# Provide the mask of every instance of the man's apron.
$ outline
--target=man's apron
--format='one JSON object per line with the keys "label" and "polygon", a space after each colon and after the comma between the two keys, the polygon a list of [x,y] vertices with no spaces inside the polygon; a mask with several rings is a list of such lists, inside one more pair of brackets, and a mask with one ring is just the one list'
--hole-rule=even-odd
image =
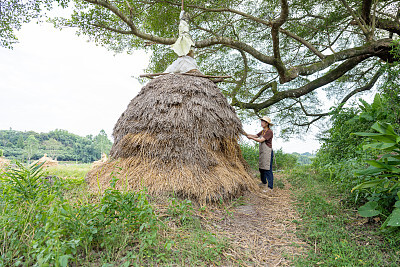
{"label": "man's apron", "polygon": [[271,148],[267,146],[265,141],[260,143],[259,144],[259,169],[270,170],[271,156],[272,152],[272,148]]}

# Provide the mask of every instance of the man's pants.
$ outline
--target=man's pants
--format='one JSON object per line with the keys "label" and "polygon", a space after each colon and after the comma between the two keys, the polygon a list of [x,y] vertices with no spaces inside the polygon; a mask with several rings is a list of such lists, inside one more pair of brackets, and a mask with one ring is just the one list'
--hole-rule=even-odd
{"label": "man's pants", "polygon": [[259,169],[262,183],[265,184],[269,183],[268,184],[268,187],[272,189],[273,189],[273,174],[272,169],[273,157],[274,155],[272,150],[271,154],[270,169],[270,170]]}

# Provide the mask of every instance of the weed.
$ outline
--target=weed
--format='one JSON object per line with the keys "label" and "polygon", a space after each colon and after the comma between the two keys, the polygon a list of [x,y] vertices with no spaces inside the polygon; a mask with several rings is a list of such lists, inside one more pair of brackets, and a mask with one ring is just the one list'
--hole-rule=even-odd
{"label": "weed", "polygon": [[[294,169],[288,176],[288,180],[292,183],[294,190],[294,194],[297,200],[297,209],[302,217],[302,221],[297,221],[300,236],[310,245],[310,250],[307,257],[296,259],[295,265],[300,266],[314,266],[318,265],[331,266],[356,266],[360,265],[373,266],[397,266],[400,262],[400,258],[396,251],[395,247],[389,248],[388,242],[381,238],[378,233],[376,227],[367,228],[354,223],[356,216],[354,212],[346,209],[340,200],[340,195],[337,188],[326,179],[318,177],[314,171],[309,167],[303,167]],[[397,242],[396,247],[400,246]]]}

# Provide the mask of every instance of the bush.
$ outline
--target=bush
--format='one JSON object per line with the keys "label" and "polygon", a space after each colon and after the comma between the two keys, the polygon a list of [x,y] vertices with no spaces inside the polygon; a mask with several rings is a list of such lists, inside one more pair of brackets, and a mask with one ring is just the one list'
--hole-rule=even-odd
{"label": "bush", "polygon": [[4,232],[6,237],[0,241],[0,245],[6,252],[0,259],[0,265],[32,265],[36,263],[41,266],[45,265],[68,266],[69,259],[76,258],[79,254],[88,255],[91,250],[104,250],[110,253],[121,250],[128,246],[135,247],[139,256],[147,253],[154,244],[157,237],[158,221],[144,191],[136,192],[122,192],[112,188],[105,191],[95,203],[71,203],[64,198],[63,192],[64,188],[62,180],[54,180],[54,185],[46,182],[41,167],[35,164],[26,168],[18,163],[19,169],[11,169],[2,176],[0,186],[0,227]]}
{"label": "bush", "polygon": [[394,130],[390,124],[377,122],[371,127],[378,133],[356,133],[357,135],[369,137],[373,142],[364,146],[364,149],[376,149],[386,154],[381,155],[377,160],[368,160],[366,161],[370,166],[366,169],[356,172],[360,177],[364,177],[365,181],[352,189],[355,190],[363,190],[367,192],[367,198],[369,202],[359,208],[360,215],[366,217],[372,217],[382,214],[386,219],[382,227],[384,228],[389,226],[394,227],[400,227],[400,136]]}
{"label": "bush", "polygon": [[274,153],[275,160],[274,161],[274,169],[277,170],[285,170],[292,169],[296,166],[298,158],[295,155],[291,154],[283,153],[282,149],[278,149],[280,150],[275,150]]}
{"label": "bush", "polygon": [[258,170],[259,162],[259,150],[258,143],[254,144],[254,145],[246,143],[241,143],[240,146],[242,153],[243,156],[246,161],[252,169],[257,170]]}

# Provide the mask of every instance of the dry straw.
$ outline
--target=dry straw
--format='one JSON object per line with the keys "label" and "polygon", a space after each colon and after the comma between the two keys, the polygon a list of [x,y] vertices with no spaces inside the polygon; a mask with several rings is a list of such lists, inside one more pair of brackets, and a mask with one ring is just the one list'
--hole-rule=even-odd
{"label": "dry straw", "polygon": [[257,184],[249,173],[238,144],[239,135],[242,130],[242,125],[236,114],[216,85],[208,79],[199,77],[171,74],[156,78],[148,83],[130,103],[115,125],[113,134],[114,144],[110,153],[110,159],[103,164],[94,167],[88,174],[86,178],[92,190],[99,190],[98,179],[102,189],[107,188],[113,175],[120,179],[117,184],[118,189],[129,188],[135,190],[146,187],[151,194],[161,194],[173,192],[177,195],[201,202],[210,202],[230,199],[241,194],[245,191],[255,189]]}
{"label": "dry straw", "polygon": [[39,165],[40,164],[44,163],[43,164],[42,166],[45,167],[54,166],[58,166],[58,162],[57,160],[53,160],[52,158],[47,156],[47,154],[43,154],[45,155],[37,161]]}

